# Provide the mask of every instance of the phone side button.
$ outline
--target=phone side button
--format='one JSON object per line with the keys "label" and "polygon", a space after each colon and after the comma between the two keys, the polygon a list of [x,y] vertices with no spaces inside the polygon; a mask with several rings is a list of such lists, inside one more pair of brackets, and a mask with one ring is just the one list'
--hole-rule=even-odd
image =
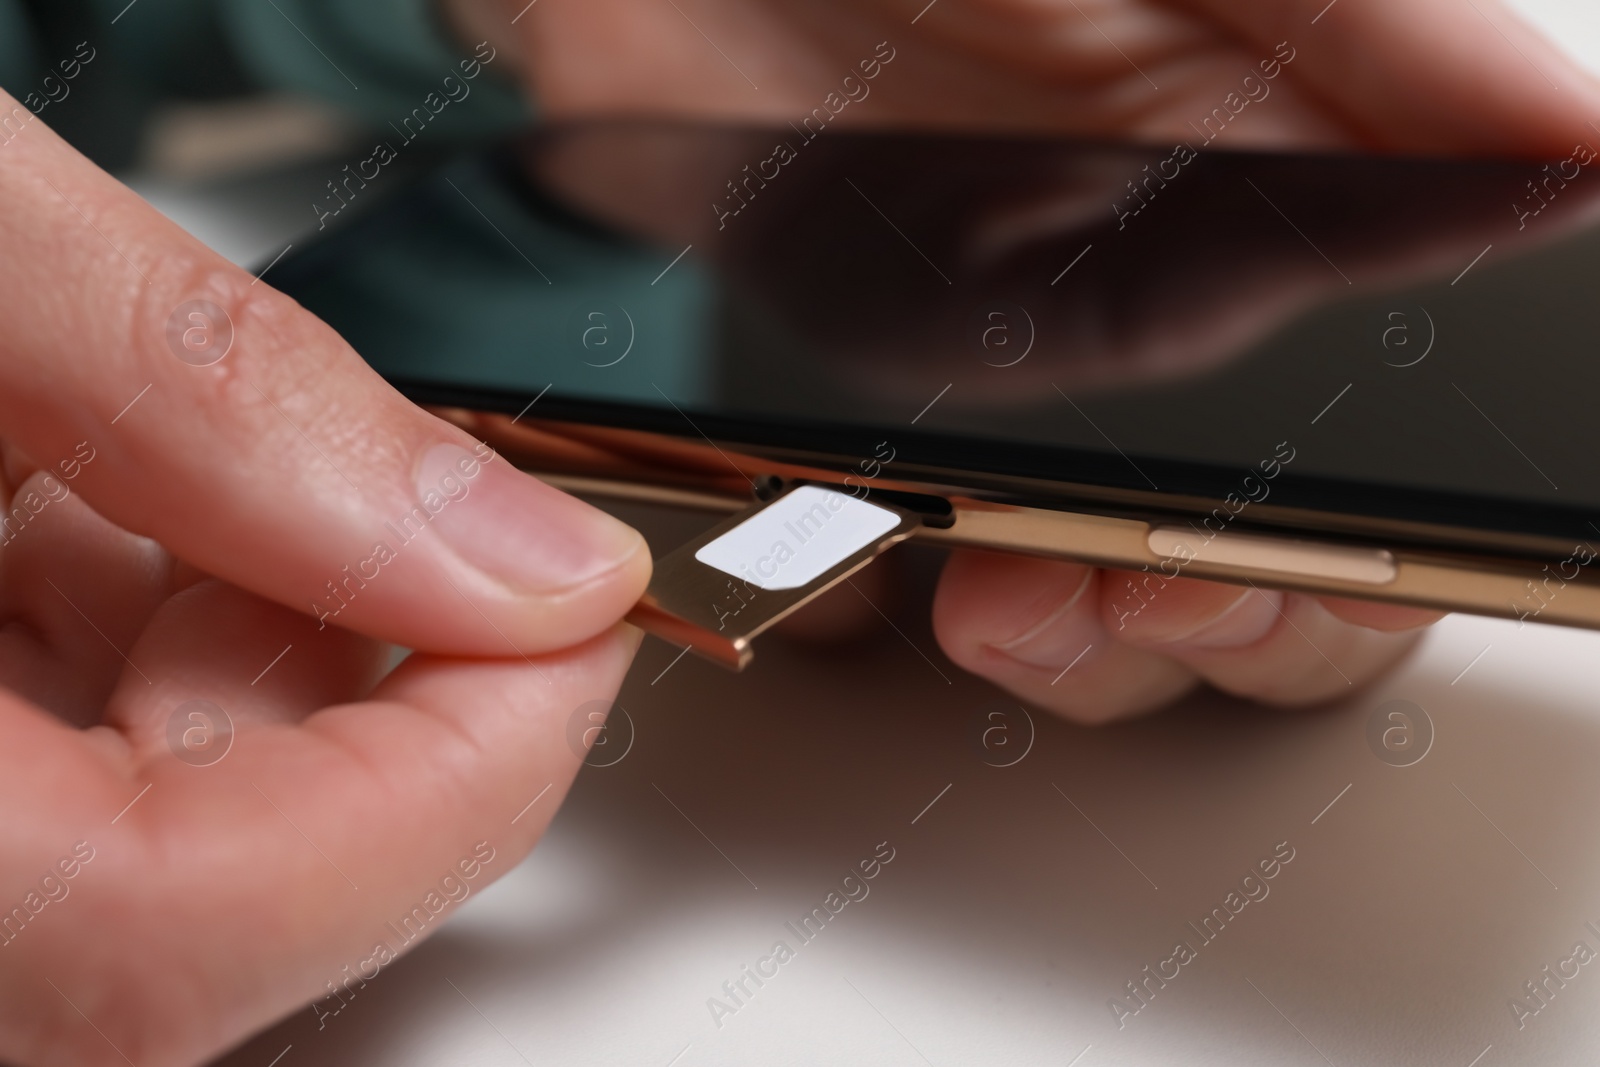
{"label": "phone side button", "polygon": [[1389,551],[1241,533],[1218,533],[1207,540],[1188,527],[1162,526],[1153,529],[1147,537],[1148,548],[1160,557],[1260,571],[1325,578],[1379,585],[1393,582],[1399,573],[1394,556]]}

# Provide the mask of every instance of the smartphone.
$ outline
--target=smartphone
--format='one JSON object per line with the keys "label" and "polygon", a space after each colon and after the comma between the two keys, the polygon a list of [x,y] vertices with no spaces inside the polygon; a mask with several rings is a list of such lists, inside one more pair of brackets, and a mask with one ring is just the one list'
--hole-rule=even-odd
{"label": "smartphone", "polygon": [[1590,627],[1600,626],[1600,437],[1594,412],[1600,393],[1600,182],[1588,144],[1549,164],[1227,152],[1195,139],[1159,148],[1033,137],[835,129],[813,121],[759,128],[626,121],[550,127],[453,160],[283,259],[269,279],[332,325],[393,384],[526,468],[573,491],[737,512],[807,484],[914,517],[895,533],[937,543],[1076,560],[1118,569],[1130,613],[1178,576]]}

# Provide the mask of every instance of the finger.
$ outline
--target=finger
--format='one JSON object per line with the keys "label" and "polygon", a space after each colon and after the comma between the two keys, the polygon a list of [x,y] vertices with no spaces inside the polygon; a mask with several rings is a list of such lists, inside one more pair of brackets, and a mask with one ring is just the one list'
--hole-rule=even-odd
{"label": "finger", "polygon": [[38,470],[38,466],[11,442],[0,440],[0,497],[9,501],[16,487]]}
{"label": "finger", "polygon": [[[389,721],[366,704],[312,721],[327,736],[340,736],[386,767],[395,788],[430,787],[450,796],[458,817],[471,822],[483,819],[502,827],[514,862],[532,848],[558,807],[595,736],[587,729],[574,735],[569,727],[580,709],[611,704],[644,634],[623,624],[610,633],[560,655],[540,657],[532,674],[520,660],[490,664],[412,656],[379,685],[372,700],[399,702],[412,709],[412,723],[391,725],[383,737],[373,732],[378,723]],[[552,789],[533,810],[526,805],[546,787]]]}
{"label": "finger", "polygon": [[1178,0],[1183,6],[1208,12],[1272,55],[1281,42],[1292,59],[1280,68],[1381,146],[1409,152],[1469,152],[1567,155],[1577,141],[1588,141],[1594,133],[1586,124],[1600,108],[1600,82],[1498,0],[1477,0],[1465,8],[1454,0],[1341,0],[1335,5],[1317,0]]}
{"label": "finger", "polygon": [[1184,694],[1198,683],[1197,673],[1170,658],[1119,642],[1104,626],[1101,610],[1101,576],[1095,568],[1079,564],[975,551],[952,552],[940,580],[933,607],[934,630],[943,649],[959,666],[990,680],[1022,698],[1080,722],[1103,722],[1157,708]]}
{"label": "finger", "polygon": [[[129,654],[138,669],[125,669],[107,703],[103,722],[125,733],[137,760],[156,754],[169,746],[168,722],[175,711],[192,701],[208,701],[222,710],[237,730],[259,723],[295,723],[322,707],[361,699],[371,691],[387,659],[387,645],[336,627],[322,628],[307,616],[212,578],[195,584],[166,600],[152,616]],[[203,712],[202,728],[211,729],[213,713]]]}
{"label": "finger", "polygon": [[[0,693],[0,730],[34,746],[27,759],[0,745],[0,792],[30,787],[49,800],[48,819],[8,820],[0,834],[28,833],[31,850],[45,857],[82,824],[93,828],[94,875],[73,885],[78,923],[120,924],[121,938],[84,940],[68,926],[43,924],[4,949],[21,973],[48,973],[64,992],[117,1009],[95,1014],[100,1037],[41,981],[37,1005],[44,1030],[90,1043],[109,1039],[137,1062],[186,1063],[205,1061],[230,1034],[248,1032],[339,988],[350,994],[438,927],[459,902],[512,869],[539,837],[581,764],[582,750],[567,743],[570,713],[588,701],[612,699],[637,645],[638,632],[622,627],[576,648],[528,660],[482,661],[416,655],[379,686],[375,701],[320,710],[298,727],[264,726],[215,765],[196,768],[163,753],[129,764],[124,776],[106,773],[76,731],[54,730]],[[202,1004],[229,1026],[154,1029],[148,1023],[174,1002]],[[196,928],[206,931],[206,952],[186,952]],[[57,1039],[56,1062],[88,1062],[90,1052],[70,1059]],[[151,960],[163,963],[163,982],[149,982]],[[132,800],[112,833],[105,819]],[[50,774],[26,774],[27,763],[49,763]],[[89,782],[66,786],[68,769]]]}
{"label": "finger", "polygon": [[1319,601],[1333,616],[1351,624],[1385,632],[1404,631],[1428,626],[1443,618],[1446,613],[1429,609],[1334,597],[1320,597]]}
{"label": "finger", "polygon": [[1238,696],[1279,705],[1309,704],[1343,696],[1385,671],[1414,646],[1419,633],[1414,629],[1385,632],[1341,620],[1311,596],[1181,578],[1170,579],[1110,570],[1102,589],[1102,617],[1119,641],[1180,662],[1218,688]]}
{"label": "finger", "polygon": [[[286,826],[272,836],[284,850],[298,856],[300,886],[333,905],[308,917],[319,933],[369,953],[380,939],[404,951],[383,924],[398,918],[481,840],[496,856],[476,888],[508,872],[540,839],[581,765],[585,751],[574,742],[570,724],[577,710],[613,700],[642,635],[624,626],[576,648],[526,661],[470,661],[415,654],[379,685],[371,700],[314,713],[299,729],[241,748],[229,774],[250,776],[244,800],[263,808],[257,789],[280,807],[282,817],[313,835],[333,864],[325,862]],[[314,981],[304,985],[304,996],[317,993],[325,974],[296,961]],[[302,946],[314,966],[320,951]],[[348,957],[322,969],[334,974]],[[347,877],[360,891],[345,893]]]}
{"label": "finger", "polygon": [[[517,472],[456,429],[406,403],[316,318],[193,240],[34,120],[7,143],[0,178],[0,228],[7,234],[0,272],[0,424],[43,469],[77,469],[76,487],[103,516],[126,529],[154,538],[199,569],[286,605],[412,647],[475,655],[514,655],[567,645],[604,631],[636,601],[648,578],[649,556],[639,535],[596,510]],[[14,105],[0,95],[0,115]]]}
{"label": "finger", "polygon": [[172,560],[157,543],[118,528],[95,513],[71,488],[73,482],[37,469],[17,486],[0,515],[0,646],[0,685],[78,726],[99,722],[106,699],[130,662],[128,656],[145,624],[170,591]]}

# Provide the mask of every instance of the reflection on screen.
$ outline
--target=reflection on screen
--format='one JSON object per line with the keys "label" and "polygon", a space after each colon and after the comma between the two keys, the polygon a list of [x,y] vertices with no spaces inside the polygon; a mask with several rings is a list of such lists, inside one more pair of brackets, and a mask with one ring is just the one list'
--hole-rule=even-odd
{"label": "reflection on screen", "polygon": [[[849,452],[832,441],[894,441],[898,456],[998,473],[1222,497],[1262,462],[1293,452],[1278,501],[1430,519],[1449,492],[1524,503],[1484,520],[1549,532],[1600,510],[1592,409],[1600,371],[1590,353],[1600,261],[1593,168],[1306,157],[1273,157],[1040,141],[616,125],[549,131],[493,155],[466,159],[279,270],[279,284],[340,329],[383,374],[404,382],[479,386],[558,418],[576,402],[610,401],[621,423],[714,425],[719,438],[753,443],[813,434],[819,451]],[[1395,487],[1393,494],[1329,493],[1352,483]],[[802,150],[775,172],[760,167],[784,146]]]}

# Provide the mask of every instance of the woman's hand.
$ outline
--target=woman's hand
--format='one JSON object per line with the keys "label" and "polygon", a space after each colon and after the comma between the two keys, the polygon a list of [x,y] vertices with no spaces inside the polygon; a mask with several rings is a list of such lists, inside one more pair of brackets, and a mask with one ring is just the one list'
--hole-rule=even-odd
{"label": "woman's hand", "polygon": [[[616,623],[648,582],[649,554],[636,532],[530,478],[392,392],[327,326],[189,238],[0,94],[0,113],[20,122],[0,146],[0,730],[0,1061],[33,1064],[189,1065],[360,973],[368,978],[470,892],[510,869],[540,836],[583,759],[569,726],[584,703],[613,697],[638,639]],[[388,677],[389,640],[419,650]]]}

